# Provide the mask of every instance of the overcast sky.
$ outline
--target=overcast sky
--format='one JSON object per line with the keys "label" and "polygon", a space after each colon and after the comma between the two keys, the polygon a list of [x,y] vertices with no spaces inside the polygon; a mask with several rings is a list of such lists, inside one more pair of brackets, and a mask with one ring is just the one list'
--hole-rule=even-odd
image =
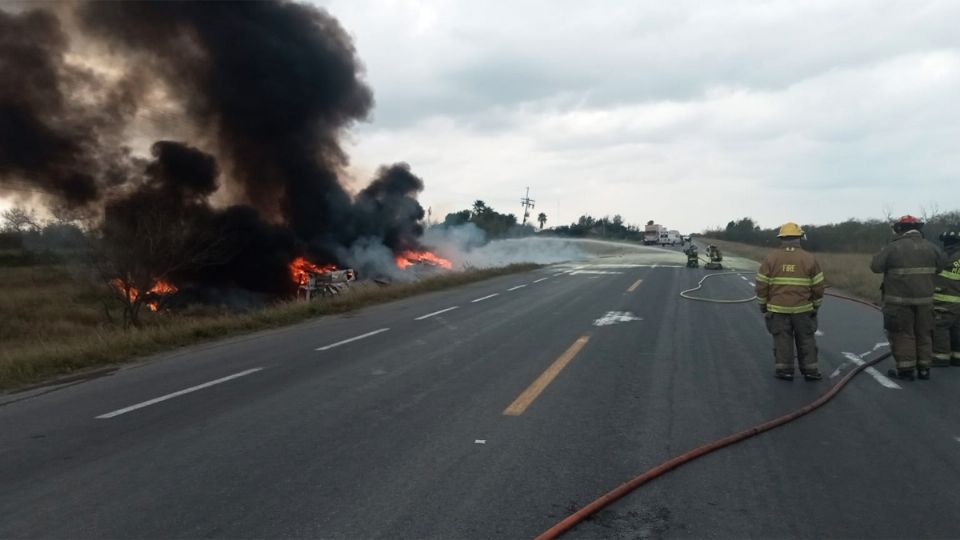
{"label": "overcast sky", "polygon": [[521,213],[520,200],[526,186],[551,225],[570,223],[583,214],[620,216],[639,225],[650,219],[686,232],[724,225],[728,220],[750,215],[766,227],[789,221],[816,223],[960,208],[960,178],[957,158],[960,147],[960,0],[893,0],[647,1],[313,0],[336,16],[353,37],[377,101],[370,121],[353,127],[346,144],[359,190],[380,164],[407,161],[428,186],[420,199],[436,221],[481,199],[501,212]]}
{"label": "overcast sky", "polygon": [[499,210],[520,213],[519,200],[526,185],[551,224],[568,223],[582,214],[620,214],[631,224],[651,219],[686,232],[724,224],[730,219],[748,215],[769,227],[787,220],[816,223],[917,212],[938,204],[941,210],[958,208],[957,154],[960,149],[960,1],[805,0],[684,2],[456,1],[331,1],[321,2],[354,37],[377,101],[371,121],[354,128],[348,150],[358,174],[368,177],[377,164],[405,160],[426,180],[423,205],[432,207],[435,219],[482,199]]}

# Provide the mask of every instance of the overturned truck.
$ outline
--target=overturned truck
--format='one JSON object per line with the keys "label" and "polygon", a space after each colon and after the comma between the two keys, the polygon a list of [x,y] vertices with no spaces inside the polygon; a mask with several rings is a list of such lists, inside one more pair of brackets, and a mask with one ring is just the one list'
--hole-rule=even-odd
{"label": "overturned truck", "polygon": [[305,278],[300,281],[298,288],[298,298],[308,301],[318,296],[325,296],[330,297],[340,295],[349,287],[350,283],[356,280],[356,275],[353,269],[341,269],[337,270],[324,270],[316,272],[306,272]]}

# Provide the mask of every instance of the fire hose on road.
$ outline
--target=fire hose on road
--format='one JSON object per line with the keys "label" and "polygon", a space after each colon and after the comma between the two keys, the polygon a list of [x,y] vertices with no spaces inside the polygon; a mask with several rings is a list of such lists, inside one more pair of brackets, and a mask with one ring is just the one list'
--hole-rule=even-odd
{"label": "fire hose on road", "polygon": [[689,289],[680,292],[680,296],[685,299],[697,301],[709,302],[714,303],[731,304],[752,302],[757,298],[756,295],[744,299],[726,300],[712,299],[694,296],[690,296],[689,293],[702,289],[704,282],[709,278],[727,275],[740,275],[744,274],[743,272],[731,271],[732,272],[727,272],[708,274],[701,279],[696,287]]}
{"label": "fire hose on road", "polygon": [[[819,408],[831,400],[855,377],[863,371],[890,357],[891,353],[887,352],[858,366],[843,377],[827,391],[811,403],[784,415],[714,441],[672,458],[654,467],[603,495],[537,536],[537,540],[555,539],[587,518],[643,485],[674,469],[705,455],[740,442],[791,422]],[[697,287],[683,291],[679,294],[685,299],[719,303],[743,303],[753,301],[756,297],[738,300],[716,300],[689,296],[688,293],[701,289],[706,279],[722,275],[741,274],[741,272],[726,272],[708,275],[701,279]],[[827,291],[827,295],[866,305],[879,310],[878,306],[865,301]]]}

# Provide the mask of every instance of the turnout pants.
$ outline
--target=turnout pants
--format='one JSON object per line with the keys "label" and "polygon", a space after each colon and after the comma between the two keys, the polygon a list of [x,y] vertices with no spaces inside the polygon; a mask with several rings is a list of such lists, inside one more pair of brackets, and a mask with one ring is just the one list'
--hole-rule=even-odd
{"label": "turnout pants", "polygon": [[934,364],[940,366],[951,364],[960,367],[960,306],[950,309],[937,306],[934,313],[935,321],[935,326],[933,340],[933,356]]}
{"label": "turnout pants", "polygon": [[934,314],[932,305],[916,305],[886,304],[883,308],[884,327],[887,333],[897,370],[911,370],[917,368],[928,368],[932,366],[933,348]]}
{"label": "turnout pants", "polygon": [[818,373],[818,367],[817,348],[815,334],[817,327],[817,319],[813,312],[794,314],[786,314],[767,312],[764,318],[769,333],[773,336],[775,363],[775,370],[793,372],[795,360],[795,346],[798,353],[797,357],[801,373]]}

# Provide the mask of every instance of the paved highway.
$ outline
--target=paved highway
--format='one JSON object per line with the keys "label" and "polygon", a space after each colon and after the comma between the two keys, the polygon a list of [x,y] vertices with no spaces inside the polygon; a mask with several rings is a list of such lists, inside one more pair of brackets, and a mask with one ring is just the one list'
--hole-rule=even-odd
{"label": "paved highway", "polygon": [[[169,354],[83,383],[0,397],[0,537],[76,538],[303,537],[356,538],[529,538],[620,483],[677,454],[810,402],[856,362],[887,350],[878,312],[829,297],[821,313],[821,383],[774,380],[771,344],[755,304],[720,305],[680,300],[678,291],[692,287],[708,272],[682,268],[683,256],[675,251],[633,249],[588,260],[545,268]],[[891,362],[862,375],[826,407],[783,428],[696,461],[636,491],[571,532],[570,538],[960,537],[960,368],[937,369],[931,382],[895,383],[881,375]],[[752,296],[751,274],[710,279],[700,294],[718,299]]]}

